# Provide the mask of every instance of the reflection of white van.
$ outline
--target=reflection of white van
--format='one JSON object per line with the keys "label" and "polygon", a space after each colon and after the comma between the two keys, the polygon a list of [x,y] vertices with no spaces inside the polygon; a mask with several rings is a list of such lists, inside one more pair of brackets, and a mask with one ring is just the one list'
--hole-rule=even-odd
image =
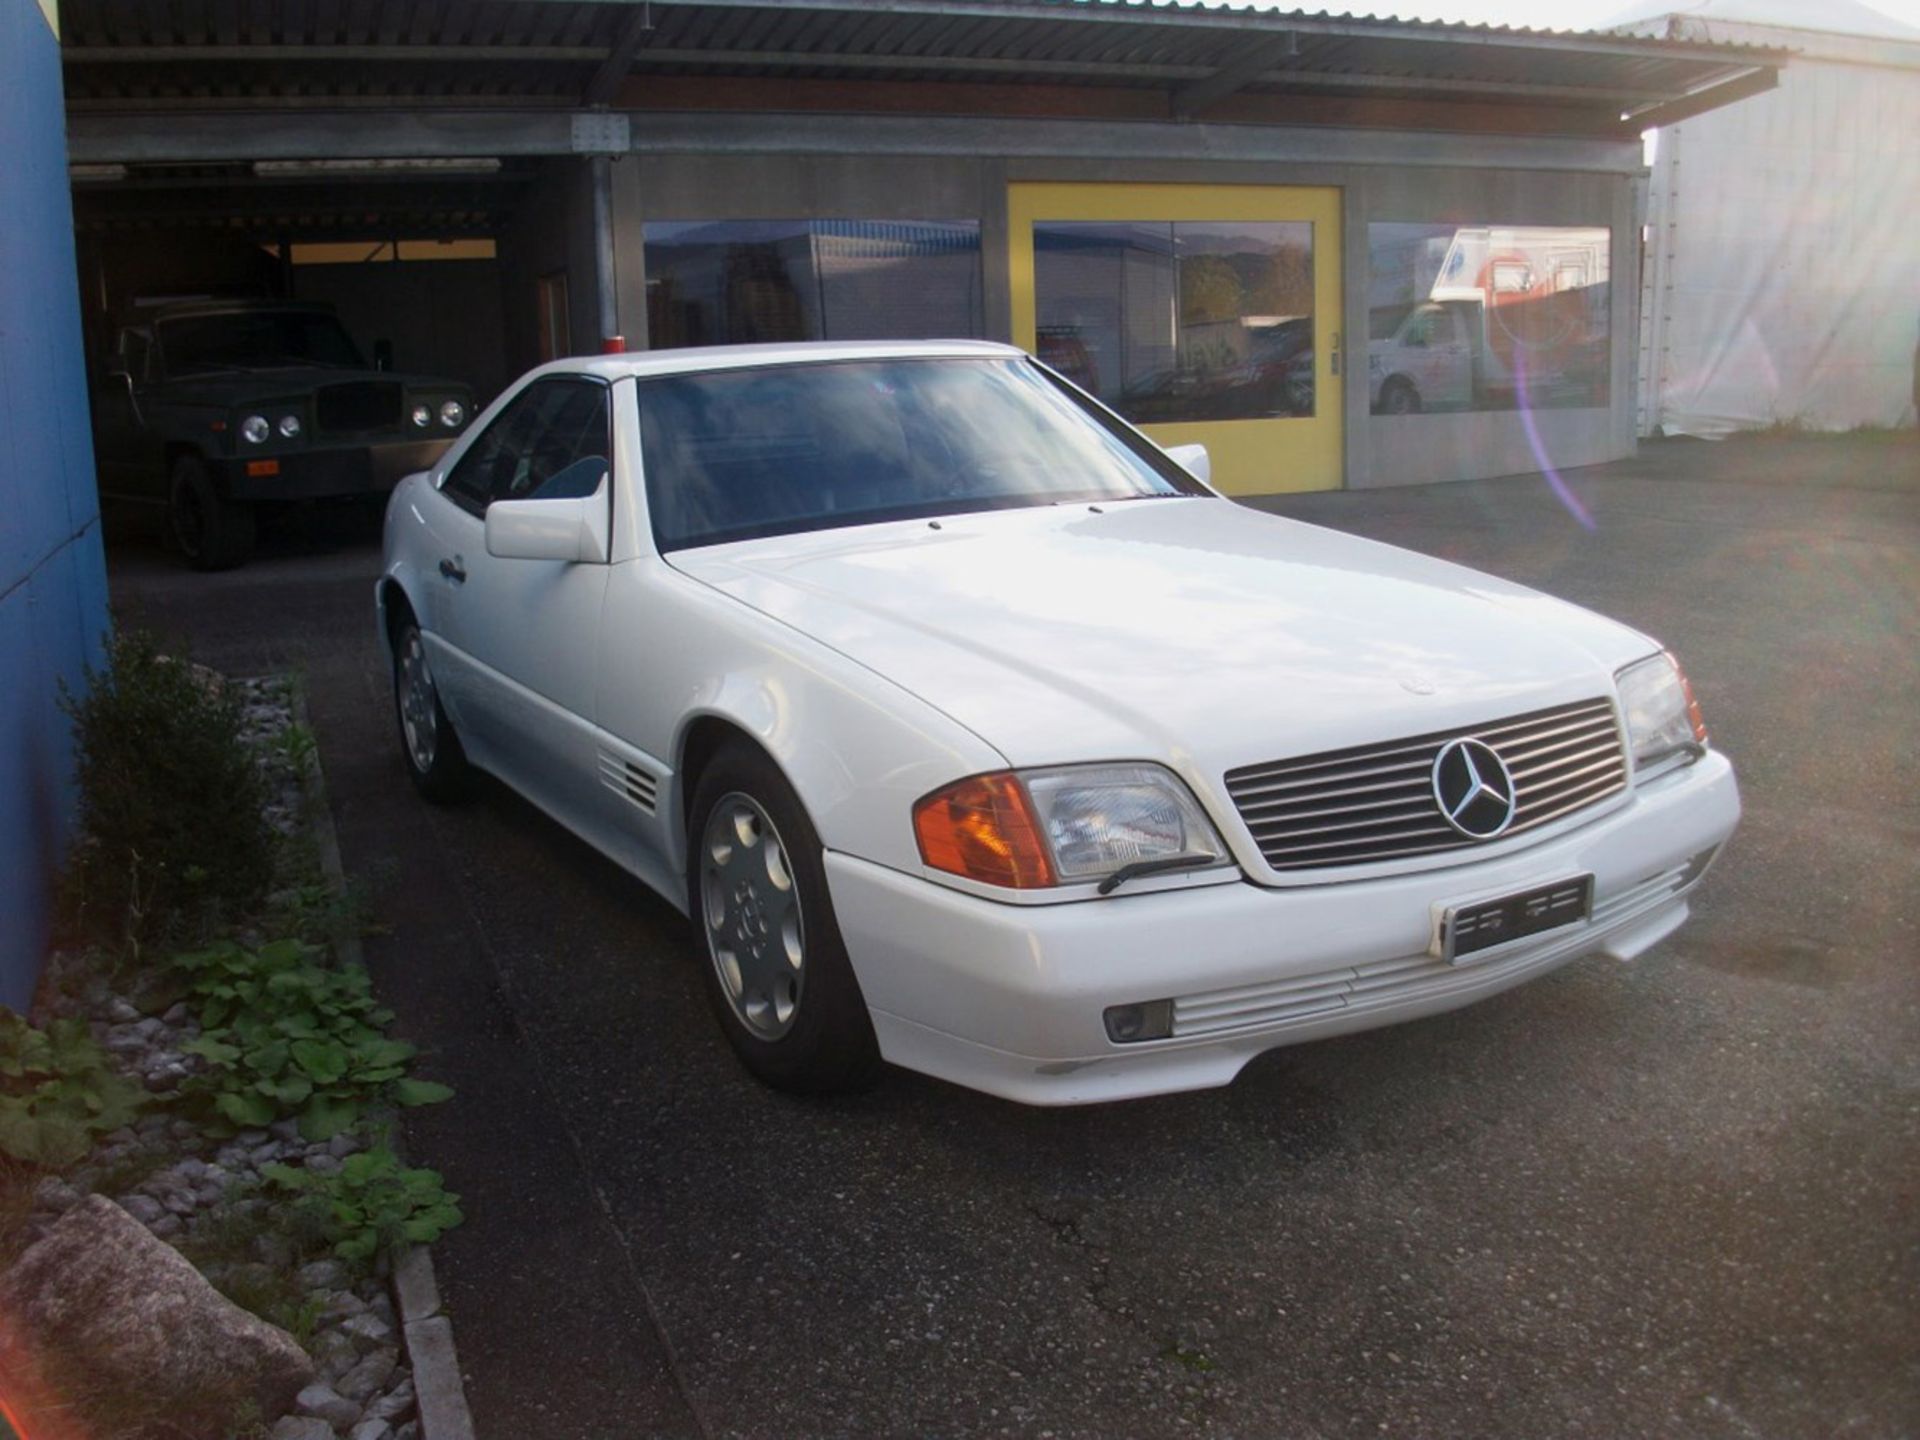
{"label": "reflection of white van", "polygon": [[1373,312],[1368,349],[1370,407],[1374,413],[1407,414],[1430,410],[1459,410],[1474,404],[1476,355],[1480,330],[1478,302],[1430,301],[1413,305],[1384,307]]}

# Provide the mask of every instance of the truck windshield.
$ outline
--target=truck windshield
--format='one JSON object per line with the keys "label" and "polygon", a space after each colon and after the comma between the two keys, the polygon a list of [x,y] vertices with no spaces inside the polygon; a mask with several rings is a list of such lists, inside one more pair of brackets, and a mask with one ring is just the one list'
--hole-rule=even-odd
{"label": "truck windshield", "polygon": [[1377,341],[1387,341],[1393,339],[1401,325],[1416,307],[1409,305],[1396,305],[1376,308],[1371,312],[1369,329],[1370,339]]}
{"label": "truck windshield", "polygon": [[644,379],[637,385],[646,491],[657,543],[662,551],[770,535],[980,510],[1211,493],[1148,443],[1101,415],[1025,359],[904,358],[787,364]]}
{"label": "truck windshield", "polygon": [[316,365],[334,368],[365,369],[366,365],[354,343],[334,316],[310,311],[288,310],[244,310],[168,320],[159,325],[160,346],[167,374],[175,376],[226,370],[268,369]]}

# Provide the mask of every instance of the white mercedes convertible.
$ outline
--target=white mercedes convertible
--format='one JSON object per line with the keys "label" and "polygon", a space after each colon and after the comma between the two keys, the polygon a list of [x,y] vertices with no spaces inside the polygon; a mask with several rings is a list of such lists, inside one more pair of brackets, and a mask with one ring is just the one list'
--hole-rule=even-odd
{"label": "white mercedes convertible", "polygon": [[377,596],[406,767],[429,800],[455,797],[472,766],[494,774],[687,912],[719,1024],[749,1069],[775,1086],[821,1091],[865,1082],[884,1060],[1028,1103],[1088,1103],[1227,1083],[1262,1050],[1451,1010],[1593,952],[1628,960],[1671,933],[1740,815],[1738,792],[1675,660],[1648,636],[1537,592],[1425,557],[1247,509],[1212,492],[1198,446],[1167,452],[1019,350],[980,342],[716,348],[557,362],[530,373],[498,399],[440,461],[393,492]]}

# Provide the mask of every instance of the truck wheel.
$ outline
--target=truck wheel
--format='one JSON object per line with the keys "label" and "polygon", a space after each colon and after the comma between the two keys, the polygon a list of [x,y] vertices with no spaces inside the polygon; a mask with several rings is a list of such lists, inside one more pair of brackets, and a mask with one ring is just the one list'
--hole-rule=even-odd
{"label": "truck wheel", "polygon": [[251,506],[222,499],[216,491],[202,459],[188,454],[175,461],[170,477],[168,515],[170,533],[177,548],[194,568],[206,571],[229,569],[244,563],[254,545],[256,520]]}
{"label": "truck wheel", "polygon": [[1383,414],[1402,415],[1419,413],[1422,409],[1419,394],[1410,383],[1400,379],[1387,381],[1382,393],[1381,406]]}

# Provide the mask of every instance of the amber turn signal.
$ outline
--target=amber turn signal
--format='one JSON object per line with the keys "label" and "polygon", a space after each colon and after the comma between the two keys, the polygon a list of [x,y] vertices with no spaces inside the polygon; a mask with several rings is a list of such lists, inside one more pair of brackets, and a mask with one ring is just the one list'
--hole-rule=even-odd
{"label": "amber turn signal", "polygon": [[1709,738],[1702,711],[1684,669],[1670,651],[1666,656],[1673,664],[1679,680],[1686,707],[1686,713],[1696,741],[1705,744]]}
{"label": "amber turn signal", "polygon": [[914,807],[914,827],[922,858],[929,867],[989,884],[1013,888],[1037,888],[1055,884],[1051,861],[1040,835],[1024,787],[1014,774],[1002,772],[970,777],[923,798]]}

